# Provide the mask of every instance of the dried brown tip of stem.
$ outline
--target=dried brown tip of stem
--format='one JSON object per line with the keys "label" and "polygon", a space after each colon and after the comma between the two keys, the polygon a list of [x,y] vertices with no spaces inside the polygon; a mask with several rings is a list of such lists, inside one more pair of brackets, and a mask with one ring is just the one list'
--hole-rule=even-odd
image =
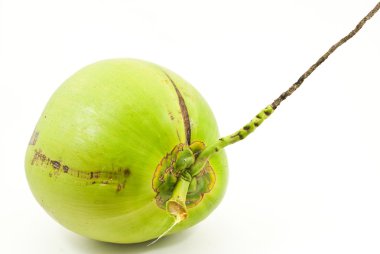
{"label": "dried brown tip of stem", "polygon": [[279,106],[282,101],[283,101],[289,96],[296,90],[297,90],[308,76],[321,64],[339,47],[353,37],[358,32],[359,32],[366,22],[374,16],[376,12],[380,9],[380,2],[378,2],[376,6],[361,20],[351,32],[341,39],[339,41],[329,48],[329,50],[318,59],[317,62],[312,65],[305,73],[301,75],[297,81],[286,91],[279,96],[271,105],[274,110]]}
{"label": "dried brown tip of stem", "polygon": [[167,202],[167,211],[176,218],[176,220],[182,221],[186,219],[188,216],[188,214],[186,208],[178,202],[171,200]]}
{"label": "dried brown tip of stem", "polygon": [[167,200],[167,211],[176,218],[175,219],[173,223],[173,224],[158,237],[153,241],[146,246],[148,246],[152,245],[159,241],[162,237],[166,236],[176,225],[184,220],[188,217],[187,211],[185,205],[173,200],[169,200],[168,202]]}

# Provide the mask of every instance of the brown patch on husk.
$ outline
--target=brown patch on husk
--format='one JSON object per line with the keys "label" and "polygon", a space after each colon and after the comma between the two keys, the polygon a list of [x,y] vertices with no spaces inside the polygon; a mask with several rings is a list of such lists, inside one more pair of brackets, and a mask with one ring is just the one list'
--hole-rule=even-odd
{"label": "brown patch on husk", "polygon": [[43,153],[41,149],[37,150],[34,150],[34,155],[31,162],[30,162],[32,166],[38,166],[49,170],[48,175],[50,177],[58,177],[63,174],[78,178],[85,180],[86,185],[90,185],[97,184],[104,185],[115,186],[115,191],[118,193],[125,189],[127,180],[131,174],[130,168],[119,168],[112,170],[108,171],[102,170],[95,170],[90,172],[76,169],[69,166],[65,164],[59,160],[54,160],[50,158]]}

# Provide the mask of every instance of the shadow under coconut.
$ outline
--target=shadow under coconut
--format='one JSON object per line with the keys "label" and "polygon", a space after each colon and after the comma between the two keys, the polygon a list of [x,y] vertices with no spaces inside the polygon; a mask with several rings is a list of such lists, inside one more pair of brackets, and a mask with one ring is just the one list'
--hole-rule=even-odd
{"label": "shadow under coconut", "polygon": [[85,238],[71,233],[68,240],[73,247],[74,245],[76,249],[82,253],[93,253],[95,254],[100,253],[104,254],[105,253],[126,253],[130,254],[139,253],[148,253],[153,251],[162,250],[170,247],[180,243],[186,239],[192,234],[192,230],[190,229],[171,235],[163,237],[158,241],[152,245],[148,246],[154,239],[146,242],[131,244],[119,244],[103,242],[98,241]]}

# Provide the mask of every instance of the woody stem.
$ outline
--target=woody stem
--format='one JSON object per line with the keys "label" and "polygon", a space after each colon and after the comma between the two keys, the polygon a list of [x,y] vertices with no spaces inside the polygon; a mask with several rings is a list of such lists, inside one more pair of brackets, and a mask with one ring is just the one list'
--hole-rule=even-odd
{"label": "woody stem", "polygon": [[284,92],[268,106],[262,110],[259,114],[241,129],[231,135],[221,138],[213,144],[205,148],[200,154],[190,169],[191,176],[197,175],[203,168],[210,157],[225,147],[243,139],[257,128],[268,116],[272,114],[275,109],[288,97],[292,94],[299,88],[306,78],[310,76],[334,51],[357,34],[369,19],[373,17],[380,8],[380,2],[378,2],[374,8],[357,24],[353,30],[333,45],[305,72],[298,79],[288,90]]}

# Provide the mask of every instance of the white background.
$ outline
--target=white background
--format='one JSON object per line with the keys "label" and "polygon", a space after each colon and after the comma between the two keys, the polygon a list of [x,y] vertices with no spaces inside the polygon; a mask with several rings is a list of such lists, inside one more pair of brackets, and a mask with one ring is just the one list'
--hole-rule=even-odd
{"label": "white background", "polygon": [[221,135],[230,134],[239,128],[286,89],[329,47],[353,28],[360,19],[377,3],[373,0],[338,0],[322,1],[300,0],[247,1],[197,0],[188,1],[170,0],[67,0],[63,1],[41,0],[2,0],[0,7],[1,26],[0,31],[0,177],[0,253],[267,253],[380,253],[380,116],[380,15],[373,18],[358,36],[341,48],[306,81],[303,87],[279,107],[275,114],[251,136],[242,142],[227,148],[230,170],[229,186],[223,202],[206,220],[189,230],[165,239],[150,247],[145,244],[123,245],[106,244],[86,239],[68,231],[51,219],[35,201],[29,190],[24,173],[23,161],[27,143],[37,120],[51,94],[65,79],[87,64],[106,58],[132,57],[148,60],[170,68],[192,83],[209,102],[219,123]]}

